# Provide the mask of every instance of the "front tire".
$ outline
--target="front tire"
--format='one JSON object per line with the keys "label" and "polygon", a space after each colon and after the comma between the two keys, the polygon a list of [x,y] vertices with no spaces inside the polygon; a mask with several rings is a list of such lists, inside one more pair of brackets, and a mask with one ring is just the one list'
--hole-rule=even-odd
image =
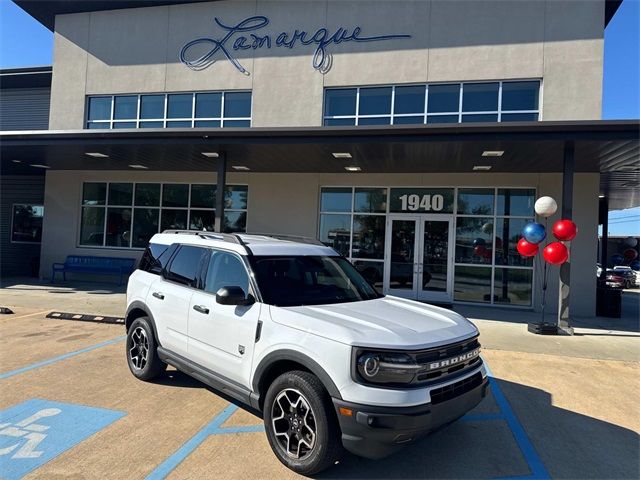
{"label": "front tire", "polygon": [[167,365],[159,359],[157,352],[157,343],[147,317],[141,317],[134,320],[127,333],[126,348],[127,363],[132,374],[137,378],[144,381],[149,381],[161,375],[166,369]]}
{"label": "front tire", "polygon": [[279,460],[288,468],[302,475],[311,475],[321,472],[336,463],[340,458],[343,451],[339,427],[330,397],[317,377],[310,373],[302,371],[292,371],[279,376],[270,386],[266,395],[264,407],[264,422],[268,440],[273,451]]}

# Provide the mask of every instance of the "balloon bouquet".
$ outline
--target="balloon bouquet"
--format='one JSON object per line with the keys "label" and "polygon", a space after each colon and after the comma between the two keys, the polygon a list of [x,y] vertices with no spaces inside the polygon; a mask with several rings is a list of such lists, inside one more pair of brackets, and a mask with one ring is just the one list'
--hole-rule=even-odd
{"label": "balloon bouquet", "polygon": [[[569,250],[563,242],[569,242],[577,236],[577,227],[573,221],[566,219],[560,219],[553,224],[552,232],[557,241],[550,242],[542,249],[542,255],[544,262],[542,280],[542,324],[544,324],[548,270],[548,265],[561,265],[569,260]],[[534,207],[536,214],[544,218],[545,225],[535,222],[526,224],[522,232],[522,236],[517,245],[517,250],[522,257],[536,257],[540,249],[540,245],[547,236],[548,218],[557,212],[557,203],[552,197],[544,196],[536,200]]]}

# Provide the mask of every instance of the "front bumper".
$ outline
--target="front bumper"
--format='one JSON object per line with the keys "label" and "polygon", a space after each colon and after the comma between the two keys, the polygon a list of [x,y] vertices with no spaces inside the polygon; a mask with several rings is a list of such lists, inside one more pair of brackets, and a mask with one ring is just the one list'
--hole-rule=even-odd
{"label": "front bumper", "polygon": [[[431,403],[408,407],[385,407],[361,405],[334,399],[333,400],[342,433],[342,441],[345,448],[356,455],[372,459],[379,459],[398,451],[403,445],[454,421],[476,406],[486,396],[488,388],[488,379],[479,372],[455,384],[444,386],[440,395],[434,396]],[[340,407],[352,410],[352,415],[348,416],[340,413]]]}

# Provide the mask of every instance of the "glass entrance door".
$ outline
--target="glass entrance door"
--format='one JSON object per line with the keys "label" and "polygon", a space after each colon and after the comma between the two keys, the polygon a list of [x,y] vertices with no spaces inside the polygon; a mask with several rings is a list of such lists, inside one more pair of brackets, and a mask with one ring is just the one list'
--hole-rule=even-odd
{"label": "glass entrance door", "polygon": [[452,289],[453,233],[451,216],[443,215],[390,215],[388,218],[385,263],[385,292],[389,294],[423,301],[446,302],[452,301]]}

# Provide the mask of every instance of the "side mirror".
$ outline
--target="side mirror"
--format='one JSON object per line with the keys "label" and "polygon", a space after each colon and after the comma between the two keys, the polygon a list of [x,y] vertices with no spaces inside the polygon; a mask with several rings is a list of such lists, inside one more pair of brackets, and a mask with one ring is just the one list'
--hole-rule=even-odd
{"label": "side mirror", "polygon": [[243,289],[238,286],[226,286],[219,289],[216,293],[216,302],[222,305],[250,305],[256,301],[252,295],[246,295]]}

